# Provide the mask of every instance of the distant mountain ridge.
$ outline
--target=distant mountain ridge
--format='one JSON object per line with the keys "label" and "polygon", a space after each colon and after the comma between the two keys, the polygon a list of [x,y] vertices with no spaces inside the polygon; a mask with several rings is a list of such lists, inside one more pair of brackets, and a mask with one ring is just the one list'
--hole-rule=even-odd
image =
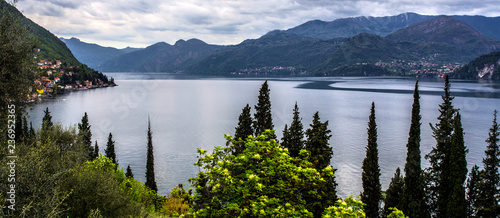
{"label": "distant mountain ridge", "polygon": [[[433,19],[440,16],[421,15],[414,13],[404,13],[395,16],[377,17],[365,17],[365,16],[349,18],[343,18],[328,22],[326,21],[315,20],[307,22],[296,27],[281,31],[302,36],[306,36],[321,39],[329,39],[341,37],[351,37],[360,33],[369,33],[381,36],[386,36],[398,30],[409,26],[413,24]],[[500,40],[500,17],[468,16],[461,16],[455,15],[450,17],[452,17],[469,25],[480,32],[484,35],[493,39]]]}
{"label": "distant mountain ridge", "polygon": [[[271,31],[257,39],[248,39],[237,45],[225,46],[209,45],[200,40],[194,39],[186,41],[180,40],[173,45],[162,42],[150,46],[144,49],[120,55],[102,64],[98,69],[105,71],[168,72],[203,74],[232,74],[265,75],[269,74],[346,76],[355,75],[386,75],[392,73],[383,67],[375,66],[375,63],[400,61],[405,62],[420,62],[424,60],[430,64],[459,63],[466,63],[480,55],[500,50],[500,41],[493,39],[500,38],[500,22],[496,23],[497,18],[491,18],[479,16],[430,16],[411,13],[406,13],[395,16],[381,17],[360,17],[339,19],[331,22],[317,21],[310,21],[291,29]],[[493,37],[485,36],[484,30]]]}
{"label": "distant mountain ridge", "polygon": [[224,48],[226,46],[210,45],[198,39],[191,39],[186,41],[180,40],[173,45],[163,42],[157,43],[143,49],[131,52],[118,56],[107,61],[97,68],[100,70],[105,71],[117,71],[128,72],[132,71],[137,72],[173,72],[181,70],[220,49]]}
{"label": "distant mountain ridge", "polygon": [[107,61],[120,55],[135,51],[140,50],[140,48],[132,48],[128,47],[123,49],[118,49],[110,47],[105,47],[95,44],[87,43],[83,42],[76,38],[65,39],[61,37],[60,40],[64,42],[78,60],[86,64],[90,67],[95,69],[99,68],[101,64]]}

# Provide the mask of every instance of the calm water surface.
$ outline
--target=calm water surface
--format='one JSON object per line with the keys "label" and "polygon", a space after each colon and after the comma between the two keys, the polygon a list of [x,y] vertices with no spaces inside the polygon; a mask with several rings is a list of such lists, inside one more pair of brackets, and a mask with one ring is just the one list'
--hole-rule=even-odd
{"label": "calm water surface", "polygon": [[[115,73],[107,75],[114,77],[119,86],[115,87],[69,93],[33,106],[29,113],[34,125],[40,126],[44,109],[48,107],[55,121],[66,125],[76,125],[86,111],[89,116],[93,141],[97,140],[103,154],[108,134],[112,131],[115,142],[118,162],[124,169],[129,163],[136,178],[141,181],[145,181],[147,120],[150,115],[152,122],[156,179],[160,193],[165,194],[178,183],[188,184],[188,178],[195,176],[199,169],[192,164],[196,162],[196,148],[212,150],[214,146],[225,146],[224,134],[233,134],[242,108],[248,103],[252,106],[256,104],[259,89],[264,79],[205,78],[159,74],[122,74]],[[397,167],[404,168],[410,119],[414,79],[390,78],[290,78],[286,79],[270,79],[273,120],[279,138],[285,125],[291,123],[294,104],[298,103],[304,127],[308,128],[314,113],[318,110],[322,121],[327,120],[333,136],[330,141],[334,154],[331,164],[337,169],[338,194],[342,197],[361,193],[361,164],[364,157],[367,138],[366,130],[371,102],[375,102],[378,133],[379,157],[383,189],[386,189]],[[493,110],[500,109],[498,83],[474,83],[462,81],[452,81],[452,94],[456,96],[453,104],[461,110],[466,143],[469,149],[467,157],[469,169],[473,164],[482,165],[488,130],[491,126]],[[422,156],[428,153],[435,144],[429,124],[437,122],[438,106],[442,101],[440,95],[443,91],[443,81],[420,81],[422,124],[422,139],[421,146]],[[428,167],[428,162],[423,158],[422,167]]]}

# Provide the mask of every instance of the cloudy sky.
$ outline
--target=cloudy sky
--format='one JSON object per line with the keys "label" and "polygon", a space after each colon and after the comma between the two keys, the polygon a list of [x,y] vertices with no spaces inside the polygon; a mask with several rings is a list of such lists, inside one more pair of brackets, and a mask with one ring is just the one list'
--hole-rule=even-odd
{"label": "cloudy sky", "polygon": [[362,16],[387,16],[396,15],[406,12],[414,12],[427,15],[467,15],[500,16],[500,5],[498,0],[346,0],[111,0],[107,1],[99,0],[20,0],[16,6],[26,16],[58,36],[67,38],[76,37],[83,41],[121,48],[128,46],[137,47],[145,47],[154,43],[162,41],[172,44],[181,39],[197,38],[211,44],[237,44],[248,38],[257,38],[269,31],[276,29],[288,29],[314,19],[329,21],[339,18]]}

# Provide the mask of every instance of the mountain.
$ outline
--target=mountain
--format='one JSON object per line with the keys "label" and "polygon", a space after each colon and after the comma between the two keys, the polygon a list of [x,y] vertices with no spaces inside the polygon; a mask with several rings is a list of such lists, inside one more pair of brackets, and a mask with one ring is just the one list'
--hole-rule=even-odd
{"label": "mountain", "polygon": [[[381,36],[386,36],[398,30],[409,26],[413,24],[425,21],[438,17],[439,16],[434,16],[422,15],[414,13],[404,13],[396,16],[376,17],[365,17],[343,18],[328,22],[317,20],[310,21],[296,27],[281,32],[283,32],[321,39],[329,39],[341,37],[351,37],[358,34],[363,33],[375,34]],[[452,17],[469,25],[480,32],[484,35],[493,39],[500,40],[500,17],[468,16],[452,16]]]}
{"label": "mountain", "polygon": [[489,54],[481,56],[471,61],[469,64],[465,65],[452,74],[454,78],[465,79],[474,79],[485,78],[489,79],[500,80],[500,52],[494,52]]}
{"label": "mountain", "polygon": [[52,60],[55,59],[60,60],[70,65],[81,65],[81,63],[74,57],[72,53],[65,44],[54,35],[44,28],[33,22],[27,18],[20,12],[14,7],[3,0],[0,0],[0,13],[6,8],[16,15],[21,18],[22,22],[26,25],[36,38],[38,42],[36,47],[41,50],[37,54],[38,59],[48,59]]}
{"label": "mountain", "polygon": [[[281,71],[281,73],[304,74],[300,72],[308,72],[307,74],[338,76],[367,75],[386,75],[391,73],[374,64],[378,62],[392,63],[396,60],[402,62],[420,62],[424,60],[432,64],[453,63],[465,63],[482,54],[500,50],[500,42],[483,35],[467,24],[451,17],[440,16],[405,27],[385,37],[368,33],[361,33],[348,38],[338,38],[325,40],[289,33],[285,31],[272,31],[258,39],[245,41],[239,45],[214,53],[187,70],[188,72],[214,74],[212,73],[269,74],[269,69],[274,67],[288,67],[294,71]],[[280,75],[279,71],[273,72]]]}
{"label": "mountain", "polygon": [[216,52],[190,67],[185,70],[188,72],[202,74],[236,73],[249,74],[259,74],[267,72],[273,69],[286,73],[291,73],[295,74],[301,71],[311,71],[331,55],[335,50],[339,48],[340,44],[344,39],[324,40],[318,40],[286,33],[276,32],[277,33],[267,34],[258,39],[251,40],[247,40],[238,45],[229,47],[226,49]]}
{"label": "mountain", "polygon": [[110,47],[104,47],[96,44],[92,44],[83,42],[76,38],[64,39],[66,38],[60,38],[72,52],[77,59],[83,63],[88,65],[89,67],[97,69],[103,63],[107,61],[120,55],[135,51],[140,50],[140,48],[132,48],[128,47],[123,49],[118,49]]}
{"label": "mountain", "polygon": [[429,55],[438,53],[442,61],[449,61],[466,62],[482,54],[500,50],[500,42],[485,36],[469,25],[464,22],[448,16],[440,16],[429,20],[414,24],[408,27],[399,30],[387,36],[388,40],[401,43],[406,42],[417,44],[420,51]]}
{"label": "mountain", "polygon": [[98,68],[102,71],[120,71],[125,72],[129,71],[146,72],[177,72],[207,56],[225,47],[226,46],[210,45],[198,39],[191,39],[187,41],[179,40],[173,45],[163,42],[157,43],[143,49],[127,53],[111,59],[105,62]]}
{"label": "mountain", "polygon": [[410,13],[405,13],[396,16],[376,17],[365,17],[345,18],[339,19],[329,22],[317,20],[310,21],[296,27],[284,31],[282,32],[290,33],[302,36],[306,36],[321,39],[329,39],[341,37],[350,37],[362,33],[366,33],[375,34],[381,36],[385,36],[397,30],[415,23],[421,22],[432,18],[433,17]]}

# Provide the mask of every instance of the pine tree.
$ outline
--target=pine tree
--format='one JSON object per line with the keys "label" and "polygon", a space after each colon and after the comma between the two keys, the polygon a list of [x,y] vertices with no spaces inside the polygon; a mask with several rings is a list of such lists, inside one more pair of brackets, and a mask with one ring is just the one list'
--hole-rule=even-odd
{"label": "pine tree", "polygon": [[[290,153],[290,156],[294,157],[298,157],[299,153],[301,149],[304,149],[304,132],[299,110],[298,106],[296,101],[295,106],[293,112],[293,119],[289,129],[288,128],[287,139],[286,137],[287,142],[282,146],[287,147]],[[330,137],[332,136],[330,135],[326,140],[327,142]],[[285,134],[284,137],[285,139]]]}
{"label": "pine tree", "polygon": [[128,178],[129,178],[133,179],[134,177],[134,176],[131,169],[131,168],[129,164],[126,169],[126,174],[124,175]]}
{"label": "pine tree", "polygon": [[402,204],[401,200],[403,192],[404,183],[404,179],[401,174],[400,169],[401,168],[397,168],[396,172],[391,180],[390,184],[387,190],[386,191],[386,197],[384,201],[384,206],[383,217],[386,217],[393,211],[388,208],[401,208]]}
{"label": "pine tree", "polygon": [[381,198],[380,169],[378,161],[377,129],[376,125],[375,110],[375,105],[376,104],[372,103],[369,119],[367,133],[368,131],[368,144],[366,148],[366,156],[363,161],[362,168],[362,181],[363,191],[361,195],[361,201],[366,204],[365,208],[366,217],[370,218],[374,218],[379,217],[379,205]]}
{"label": "pine tree", "polygon": [[23,125],[22,135],[24,140],[26,140],[29,136],[29,129],[27,120],[26,116],[23,116],[22,127]]}
{"label": "pine tree", "polygon": [[[271,110],[270,91],[266,80],[262,85],[259,91],[258,102],[255,106],[256,111],[254,115],[255,122],[253,122],[254,126],[254,131],[255,135],[259,135],[263,133],[267,129],[271,130],[274,129],[272,118]],[[275,135],[271,138],[276,139]]]}
{"label": "pine tree", "polygon": [[92,159],[94,159],[98,157],[99,157],[99,148],[97,140],[95,142],[94,149],[92,157]]}
{"label": "pine tree", "polygon": [[467,175],[467,167],[466,154],[468,151],[465,145],[463,130],[461,122],[461,116],[458,111],[453,120],[454,129],[451,138],[451,144],[449,156],[445,156],[443,165],[446,166],[442,173],[440,195],[437,202],[441,205],[445,205],[445,208],[440,208],[439,216],[444,217],[466,217],[466,206],[465,189],[464,185]]}
{"label": "pine tree", "polygon": [[[448,197],[445,195],[441,195],[441,192],[446,192],[446,188],[447,184],[441,181],[442,177],[441,175],[447,166],[443,166],[443,161],[445,157],[449,156],[451,144],[451,135],[453,131],[453,118],[456,111],[452,104],[453,98],[450,93],[449,75],[445,75],[445,80],[444,95],[442,95],[443,103],[439,105],[440,114],[438,117],[438,122],[434,127],[431,123],[430,125],[433,132],[433,136],[436,141],[436,145],[426,157],[429,161],[431,166],[426,171],[426,192],[427,204],[430,214],[434,214],[438,213],[438,215],[443,213],[445,200]],[[440,184],[446,184],[442,188]]]}
{"label": "pine tree", "polygon": [[478,184],[480,181],[479,171],[479,167],[476,165],[474,165],[469,174],[469,178],[467,180],[467,204],[466,202],[467,208],[467,216],[470,217],[475,217],[477,213],[477,212],[478,204],[477,206],[478,194],[479,190],[478,189]]}
{"label": "pine tree", "polygon": [[289,151],[289,140],[290,136],[287,124],[286,123],[283,131],[283,135],[281,139],[280,143],[282,147],[283,148],[287,148]]}
{"label": "pine tree", "polygon": [[[313,163],[313,167],[319,172],[321,173],[326,182],[324,185],[316,190],[317,193],[312,195],[308,193],[308,189],[303,195],[307,203],[306,208],[313,213],[316,217],[320,217],[321,215],[327,207],[333,205],[337,199],[336,189],[337,185],[334,176],[328,176],[323,174],[323,170],[327,167],[331,167],[330,164],[333,153],[332,147],[329,146],[329,140],[331,137],[331,130],[328,129],[328,121],[322,122],[320,121],[319,112],[316,112],[313,116],[313,121],[309,129],[306,130],[305,134],[307,137],[304,148],[310,153],[309,162]],[[294,112],[293,133],[292,131],[292,125],[288,132],[289,135],[288,140],[288,144],[294,143],[296,145],[290,145],[291,148],[295,149],[295,152],[300,152],[301,149],[297,150],[300,137],[301,125],[298,111],[298,107],[296,105]],[[295,137],[291,135],[295,133]],[[335,174],[336,169],[333,169]],[[290,154],[292,156],[291,151]]]}
{"label": "pine tree", "polygon": [[[313,116],[312,124],[310,124],[310,128],[306,130],[305,134],[307,137],[305,144],[305,149],[310,152],[310,156],[309,161],[314,165],[317,170],[321,170],[330,165],[330,161],[333,154],[332,147],[329,146],[329,141],[331,137],[331,130],[328,129],[328,120],[323,123],[320,121],[319,112],[316,112]],[[288,132],[291,134],[291,131]]]}
{"label": "pine tree", "polygon": [[111,132],[108,137],[108,139],[105,151],[105,156],[111,159],[115,164],[117,163],[115,149],[115,141],[113,141],[112,134]]}
{"label": "pine tree", "polygon": [[29,136],[30,141],[31,143],[35,143],[36,141],[36,133],[31,121],[30,120]]}
{"label": "pine tree", "polygon": [[50,110],[49,112],[48,106],[44,112],[45,115],[44,116],[42,120],[43,121],[42,125],[42,129],[49,129],[53,126],[52,119],[51,121],[52,117],[50,114]]}
{"label": "pine tree", "polygon": [[425,212],[425,203],[423,199],[425,195],[424,188],[425,185],[421,167],[421,154],[420,150],[421,132],[421,120],[419,99],[420,99],[418,87],[418,80],[415,85],[414,95],[413,97],[414,101],[412,107],[412,112],[410,128],[408,142],[406,146],[407,148],[407,154],[405,168],[404,167],[405,172],[403,193],[401,199],[400,209],[408,216],[417,218],[428,217],[428,216]]}
{"label": "pine tree", "polygon": [[92,133],[91,132],[91,125],[89,124],[88,117],[87,113],[85,112],[83,117],[82,118],[81,123],[78,124],[79,133],[78,133],[82,141],[82,143],[87,151],[88,153],[89,159],[94,159],[93,156],[94,150],[92,149],[91,142]]}
{"label": "pine tree", "polygon": [[148,118],[148,122],[147,141],[147,155],[146,176],[146,181],[145,185],[151,189],[151,190],[158,191],[157,186],[155,179],[154,164],[154,156],[153,149],[152,134],[151,125],[149,117]]}
{"label": "pine tree", "polygon": [[235,145],[235,149],[234,154],[238,154],[242,152],[245,148],[244,146],[245,144],[244,142],[246,139],[249,135],[253,135],[252,121],[251,112],[251,108],[248,103],[242,110],[242,112],[239,117],[239,119],[238,126],[234,129],[236,129],[235,135],[235,139],[241,139],[243,142]]}
{"label": "pine tree", "polygon": [[241,139],[244,141],[249,135],[253,135],[252,122],[252,118],[250,112],[251,108],[248,103],[242,110],[242,112],[239,117],[239,119],[238,126],[234,129],[236,129],[235,135],[235,139]]}
{"label": "pine tree", "polygon": [[480,174],[481,178],[479,184],[478,215],[485,216],[489,217],[500,216],[499,204],[500,190],[499,191],[500,183],[500,177],[499,173],[500,161],[500,155],[499,140],[500,130],[499,125],[497,122],[497,112],[495,109],[494,113],[494,117],[492,127],[490,128],[489,137],[486,141],[488,144],[487,148],[485,152],[486,157],[483,160],[483,169]]}
{"label": "pine tree", "polygon": [[20,142],[22,138],[23,129],[22,116],[22,112],[20,111],[16,111],[15,118],[15,129],[14,127],[15,133],[15,137],[16,141]]}

